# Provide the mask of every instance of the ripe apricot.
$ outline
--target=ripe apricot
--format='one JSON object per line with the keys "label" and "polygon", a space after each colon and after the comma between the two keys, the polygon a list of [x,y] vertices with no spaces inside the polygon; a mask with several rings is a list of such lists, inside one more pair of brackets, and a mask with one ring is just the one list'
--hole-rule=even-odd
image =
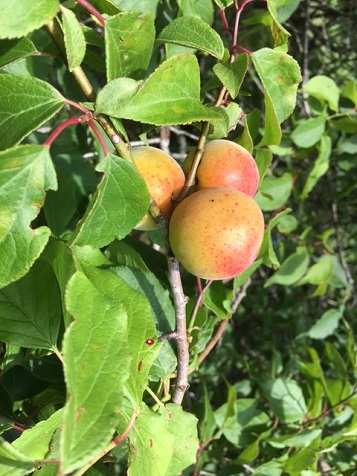
{"label": "ripe apricot", "polygon": [[256,202],[249,196],[239,191],[225,188],[212,188],[198,191],[184,199],[175,209],[172,215],[169,230],[169,241],[174,254],[182,265],[192,274],[201,278],[216,280],[227,279],[237,276],[248,268],[255,260],[258,254],[262,243],[264,231],[264,221],[262,212]]}
{"label": "ripe apricot", "polygon": [[[197,182],[197,190],[210,188],[223,187],[238,190],[252,197],[256,194],[259,183],[259,172],[255,161],[251,154],[244,148],[238,144],[231,141],[218,139],[207,142],[196,174]],[[187,173],[192,163],[193,155],[189,154],[185,160],[183,166],[184,171]]]}
{"label": "ripe apricot", "polygon": [[[150,146],[139,146],[132,149],[132,157],[137,168],[144,180],[151,196],[155,201],[163,214],[170,215],[172,210],[172,200],[176,198],[180,193],[185,182],[185,177],[181,168],[174,158],[164,152],[160,149]],[[149,213],[149,211],[135,228],[141,230],[152,230],[158,227]]]}

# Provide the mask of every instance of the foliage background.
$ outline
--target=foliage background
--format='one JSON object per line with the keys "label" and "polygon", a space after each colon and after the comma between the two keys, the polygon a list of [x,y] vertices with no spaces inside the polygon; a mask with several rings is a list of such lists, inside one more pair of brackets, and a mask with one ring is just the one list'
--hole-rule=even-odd
{"label": "foliage background", "polygon": [[[288,41],[290,55],[298,61],[302,74],[296,109],[282,125],[282,139],[279,145],[271,145],[272,160],[257,199],[268,221],[280,217],[272,231],[273,254],[263,255],[264,263],[246,280],[225,283],[215,282],[207,289],[193,325],[202,331],[191,333],[191,367],[198,368],[190,376],[190,386],[183,404],[183,428],[171,430],[142,407],[142,425],[151,427],[153,434],[169,441],[173,433],[181,443],[197,417],[200,446],[195,463],[183,470],[183,474],[242,475],[357,475],[356,358],[356,247],[357,225],[356,182],[357,130],[356,35],[357,7],[352,1],[332,0],[327,2],[287,0],[277,2],[280,20],[292,36]],[[59,302],[61,280],[48,270],[55,251],[68,266],[81,269],[89,281],[71,280],[72,296],[63,317],[67,326],[71,315],[80,315],[90,308],[93,315],[101,315],[103,294],[96,295],[91,282],[103,281],[103,288],[114,289],[108,296],[126,311],[134,299],[128,288],[148,292],[138,277],[141,271],[156,290],[149,300],[152,309],[155,299],[162,303],[154,309],[159,332],[167,332],[173,328],[172,306],[168,297],[165,259],[156,251],[161,242],[157,232],[147,237],[135,231],[123,241],[111,242],[103,255],[78,245],[73,263],[64,246],[53,240],[18,288],[16,282],[2,291],[0,320],[4,323],[9,312],[9,301],[46,289],[47,302]],[[35,346],[7,338],[10,330],[1,323],[3,343],[0,410],[4,441],[0,462],[9,472],[9,460],[15,461],[10,474],[27,474],[26,458],[41,459],[23,444],[20,454],[11,453],[5,442],[17,440],[19,433],[37,423],[56,419],[57,411],[64,403],[66,392],[60,361],[49,350],[63,330],[64,323],[46,333],[47,344]],[[96,137],[80,125],[65,130],[50,149],[60,188],[49,192],[33,227],[48,226],[57,239],[74,230],[99,182],[92,164],[104,156]],[[261,83],[254,69],[249,68],[240,92],[238,104],[250,116],[249,125],[241,121],[228,137],[257,151],[265,112]],[[83,96],[65,64],[59,58],[30,56],[2,68],[4,73],[40,78],[59,88],[65,97],[77,101]],[[195,125],[153,128],[124,119],[125,130],[134,146],[140,139],[169,150],[180,161],[197,143],[199,132]],[[196,14],[212,25],[227,44],[230,38],[212,1],[140,1],[135,7],[155,14],[157,33],[174,17]],[[246,8],[239,27],[239,44],[252,51],[274,46],[266,2],[252,1]],[[140,464],[135,460],[134,439],[124,441],[85,474],[125,474],[129,458],[132,474],[140,474],[140,465],[151,457],[145,452]],[[97,91],[105,85],[100,36],[85,30],[89,45],[86,71]],[[162,374],[173,372],[176,366],[170,345],[150,384],[150,390],[164,399]],[[69,115],[64,111],[27,137],[23,144],[42,144],[51,130]],[[144,298],[134,315],[148,340],[154,327],[146,326],[151,310]],[[212,334],[224,322],[224,335],[200,366],[196,365]],[[213,80],[213,57],[198,54],[203,85]],[[183,271],[184,290],[189,297],[188,310],[192,310],[197,300],[196,281]],[[37,47],[51,55],[54,46],[42,29],[29,36]],[[128,297],[117,303],[116,281],[103,271],[115,263],[115,274],[124,279],[119,294]],[[133,369],[114,366],[112,377],[123,383]],[[230,319],[228,303],[234,292],[240,303]],[[102,337],[106,343],[112,333],[120,337],[126,333],[119,327],[109,329]],[[52,458],[57,458],[59,434],[51,434]],[[48,465],[34,471],[43,475],[57,474],[57,467]],[[132,401],[142,401],[135,382],[129,392]],[[151,394],[146,391],[142,399],[148,407],[156,406]],[[147,70],[152,73],[161,59],[154,54]],[[88,427],[105,436],[107,420],[101,425]],[[124,10],[132,9],[129,0],[112,2]],[[62,311],[57,305],[50,307],[54,322]],[[111,307],[102,317],[103,329],[111,316]],[[182,47],[168,45],[166,54],[180,51]],[[76,451],[67,458],[69,472],[75,458]],[[130,409],[124,407],[125,424],[130,420]],[[135,351],[142,345],[131,336]],[[78,17],[92,25],[83,11]],[[170,407],[166,406],[160,415],[164,420]],[[232,10],[227,8],[227,20],[232,22]],[[105,365],[111,365],[109,349]],[[168,466],[166,474],[178,474]],[[214,99],[216,88],[207,91]],[[103,2],[92,2],[99,10]],[[75,4],[63,1],[70,9]],[[78,293],[84,302],[73,298]],[[101,387],[100,374],[95,381]]]}

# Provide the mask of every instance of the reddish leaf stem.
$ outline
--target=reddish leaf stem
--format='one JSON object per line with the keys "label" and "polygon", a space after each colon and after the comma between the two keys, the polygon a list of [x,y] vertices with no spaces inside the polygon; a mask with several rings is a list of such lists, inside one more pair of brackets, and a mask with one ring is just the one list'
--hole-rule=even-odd
{"label": "reddish leaf stem", "polygon": [[74,107],[78,109],[86,114],[90,114],[90,110],[83,106],[77,102],[67,99],[66,100],[67,104]]}
{"label": "reddish leaf stem", "polygon": [[118,445],[128,436],[134,425],[137,417],[137,414],[134,410],[134,412],[127,428],[126,429],[119,437],[114,440],[113,441],[113,445],[117,446]]}
{"label": "reddish leaf stem", "polygon": [[105,156],[109,154],[109,151],[104,139],[98,128],[91,118],[88,121],[88,123],[91,128],[95,134],[101,146]]}
{"label": "reddish leaf stem", "polygon": [[224,8],[221,8],[220,11],[221,20],[223,24],[225,29],[232,35],[233,35],[233,31],[230,27],[227,20]]}
{"label": "reddish leaf stem", "polygon": [[89,115],[82,115],[84,116],[79,116],[72,118],[69,119],[60,124],[50,135],[46,140],[43,145],[50,147],[54,141],[63,131],[65,129],[70,126],[79,124],[83,122],[88,122],[89,118]]}
{"label": "reddish leaf stem", "polygon": [[97,19],[102,26],[106,25],[105,24],[105,21],[101,14],[87,1],[85,0],[74,0],[85,9]]}

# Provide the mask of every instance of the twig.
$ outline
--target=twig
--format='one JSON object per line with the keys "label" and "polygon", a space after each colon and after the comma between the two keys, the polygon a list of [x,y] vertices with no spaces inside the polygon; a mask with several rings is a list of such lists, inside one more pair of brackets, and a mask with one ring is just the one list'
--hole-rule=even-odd
{"label": "twig", "polygon": [[168,256],[168,277],[171,286],[175,310],[176,320],[176,329],[177,335],[176,339],[177,343],[177,377],[172,402],[181,405],[185,393],[188,387],[189,347],[187,338],[186,319],[186,309],[187,299],[183,291],[181,278],[179,264],[176,258],[172,256]]}
{"label": "twig", "polygon": [[200,354],[198,360],[200,364],[209,354],[220,340],[223,333],[228,324],[230,318],[231,318],[246,295],[247,289],[251,283],[251,278],[249,278],[242,287],[237,290],[232,299],[231,304],[231,309],[228,317],[221,322],[215,334],[208,343],[204,351]]}

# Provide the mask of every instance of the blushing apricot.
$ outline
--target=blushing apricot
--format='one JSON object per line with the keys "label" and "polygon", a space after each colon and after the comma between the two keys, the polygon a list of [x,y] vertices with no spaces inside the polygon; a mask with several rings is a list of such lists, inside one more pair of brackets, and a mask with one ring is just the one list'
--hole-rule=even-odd
{"label": "blushing apricot", "polygon": [[[157,148],[149,146],[139,146],[132,149],[132,154],[134,162],[139,172],[143,178],[150,194],[164,214],[170,215],[172,210],[172,200],[176,198],[180,193],[185,182],[185,177],[181,168],[174,158]],[[141,230],[152,230],[158,228],[151,216],[148,212],[135,228]]]}
{"label": "blushing apricot", "polygon": [[177,206],[172,214],[169,231],[169,238],[172,251],[182,265],[192,274],[201,278],[216,280],[228,279],[237,276],[248,268],[255,260],[258,254],[262,243],[264,231],[264,221],[262,212],[256,202],[249,196],[239,191],[223,188],[211,188],[196,192],[186,198]]}
{"label": "blushing apricot", "polygon": [[[255,161],[251,154],[244,148],[233,141],[223,140],[213,140],[206,143],[200,163],[198,167],[196,176],[197,180],[197,190],[212,188],[223,187],[238,190],[252,197],[256,194],[259,183],[259,172]],[[188,172],[194,156],[190,153],[184,162],[183,169]]]}

